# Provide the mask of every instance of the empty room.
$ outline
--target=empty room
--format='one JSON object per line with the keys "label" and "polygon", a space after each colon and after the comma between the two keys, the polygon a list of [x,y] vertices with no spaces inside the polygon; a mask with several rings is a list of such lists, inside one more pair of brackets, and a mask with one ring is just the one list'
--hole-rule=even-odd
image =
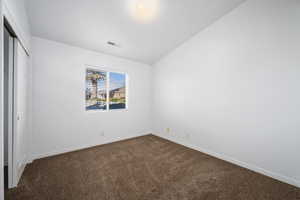
{"label": "empty room", "polygon": [[300,0],[0,0],[1,29],[0,46],[0,85],[0,200],[300,200]]}

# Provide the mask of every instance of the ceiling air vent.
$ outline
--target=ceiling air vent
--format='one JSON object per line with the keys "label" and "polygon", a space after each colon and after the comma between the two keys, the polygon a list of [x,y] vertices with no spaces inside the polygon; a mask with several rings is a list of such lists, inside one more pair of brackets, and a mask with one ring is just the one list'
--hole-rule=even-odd
{"label": "ceiling air vent", "polygon": [[120,47],[117,43],[110,41],[108,41],[107,44],[111,46],[118,47]]}

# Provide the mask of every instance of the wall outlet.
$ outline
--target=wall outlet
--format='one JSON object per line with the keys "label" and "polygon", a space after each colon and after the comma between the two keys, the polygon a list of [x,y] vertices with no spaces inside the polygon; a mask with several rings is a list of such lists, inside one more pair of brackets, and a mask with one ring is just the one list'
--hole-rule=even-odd
{"label": "wall outlet", "polygon": [[166,132],[169,133],[170,133],[170,128],[166,128]]}

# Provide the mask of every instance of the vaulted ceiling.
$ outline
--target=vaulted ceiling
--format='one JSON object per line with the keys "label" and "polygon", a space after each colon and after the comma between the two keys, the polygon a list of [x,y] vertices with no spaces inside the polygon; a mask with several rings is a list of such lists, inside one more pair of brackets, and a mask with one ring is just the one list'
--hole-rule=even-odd
{"label": "vaulted ceiling", "polygon": [[[189,38],[209,25],[242,3],[245,0],[27,0],[27,7],[32,33],[35,36],[57,41],[84,48],[130,59],[139,61],[144,63],[151,64],[155,62]],[[108,40],[117,44],[115,46],[107,44]]]}

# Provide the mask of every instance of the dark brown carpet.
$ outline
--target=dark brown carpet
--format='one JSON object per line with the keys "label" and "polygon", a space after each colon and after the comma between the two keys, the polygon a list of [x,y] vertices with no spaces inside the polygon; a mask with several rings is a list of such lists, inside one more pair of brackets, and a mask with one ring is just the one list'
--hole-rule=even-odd
{"label": "dark brown carpet", "polygon": [[300,190],[294,187],[223,161],[157,137],[150,135],[110,144],[38,160],[27,166],[18,188],[7,191],[6,196],[8,200],[218,200],[300,200]]}

